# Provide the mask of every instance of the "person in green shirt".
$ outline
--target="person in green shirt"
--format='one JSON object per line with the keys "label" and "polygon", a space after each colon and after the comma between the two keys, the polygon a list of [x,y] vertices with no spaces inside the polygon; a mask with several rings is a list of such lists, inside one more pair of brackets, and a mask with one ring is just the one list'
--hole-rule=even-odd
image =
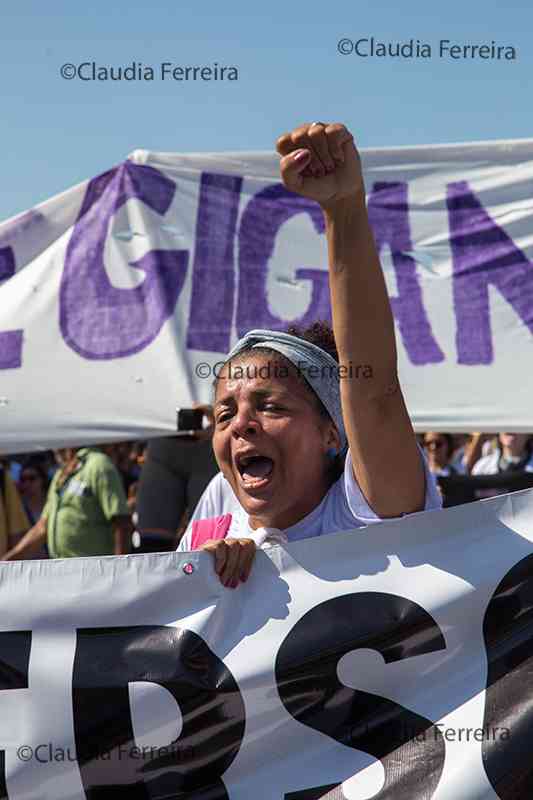
{"label": "person in green shirt", "polygon": [[31,556],[46,540],[50,557],[59,558],[124,554],[128,552],[132,527],[125,494],[120,474],[109,457],[95,447],[77,449],[67,448],[55,451],[59,467],[51,482],[46,503],[40,518],[19,543],[4,555],[3,560],[19,560]]}

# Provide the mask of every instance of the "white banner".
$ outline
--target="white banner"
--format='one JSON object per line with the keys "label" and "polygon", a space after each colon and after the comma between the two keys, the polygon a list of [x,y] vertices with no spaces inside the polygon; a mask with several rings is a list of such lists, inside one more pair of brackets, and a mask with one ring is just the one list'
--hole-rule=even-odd
{"label": "white banner", "polygon": [[235,590],[225,589],[215,575],[210,554],[197,552],[0,564],[0,796],[9,800],[75,800],[126,797],[130,800],[319,800],[486,800],[530,797],[533,778],[530,749],[533,726],[533,492],[527,491],[440,512],[429,512],[351,532],[322,537],[259,552],[248,582]]}
{"label": "white banner", "polygon": [[[289,322],[307,323],[330,315],[324,223],[317,205],[287,192],[279,183],[278,158],[269,153],[158,154],[138,150],[125,163],[0,226],[0,448],[6,451],[168,434],[175,430],[175,407],[210,401],[213,370],[238,337],[253,327],[284,329]],[[372,150],[362,152],[370,217],[380,252],[397,326],[401,380],[416,428],[462,431],[533,430],[533,373],[530,368],[533,330],[533,140]]]}

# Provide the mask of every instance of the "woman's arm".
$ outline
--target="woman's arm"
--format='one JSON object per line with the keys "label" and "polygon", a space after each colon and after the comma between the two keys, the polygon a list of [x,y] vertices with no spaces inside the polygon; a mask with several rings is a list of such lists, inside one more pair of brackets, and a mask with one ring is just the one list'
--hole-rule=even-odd
{"label": "woman's arm", "polygon": [[470,441],[466,444],[464,452],[464,463],[467,474],[471,474],[474,466],[481,457],[484,443],[494,437],[494,434],[490,434],[478,432],[474,432]]}
{"label": "woman's arm", "polygon": [[319,202],[324,212],[328,245],[330,286],[334,333],[340,359],[348,377],[341,379],[341,396],[344,420],[356,479],[371,508],[381,517],[393,517],[420,510],[424,507],[425,485],[424,470],[397,376],[397,358],[393,319],[384,279],[368,219],[360,161],[351,135],[341,124],[301,126],[278,140],[278,152],[282,153],[281,169],[284,182],[289,189]]}

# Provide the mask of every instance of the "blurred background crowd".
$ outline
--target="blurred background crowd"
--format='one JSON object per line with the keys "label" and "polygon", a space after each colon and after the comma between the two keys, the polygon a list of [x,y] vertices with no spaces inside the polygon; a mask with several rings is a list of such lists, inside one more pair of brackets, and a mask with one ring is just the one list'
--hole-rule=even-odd
{"label": "blurred background crowd", "polygon": [[[170,551],[175,549],[204,490],[218,470],[211,448],[211,426],[202,429],[146,442],[124,442],[27,454],[3,455],[0,461],[0,559],[9,560]],[[416,436],[437,479],[445,508],[533,486],[533,434],[504,432],[499,434],[478,433],[455,435],[439,432],[427,432]]]}

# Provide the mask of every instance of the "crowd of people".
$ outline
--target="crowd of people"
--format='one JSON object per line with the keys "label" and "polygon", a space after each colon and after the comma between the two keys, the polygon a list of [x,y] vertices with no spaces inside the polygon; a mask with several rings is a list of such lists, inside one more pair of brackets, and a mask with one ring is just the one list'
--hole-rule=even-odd
{"label": "crowd of people", "polygon": [[[203,430],[186,435],[163,437],[148,441],[122,442],[89,447],[4,456],[0,462],[0,559],[20,559],[171,551],[176,549],[203,494],[218,471],[211,444],[212,424]],[[466,476],[502,476],[502,486],[475,490],[469,500],[497,495],[513,489],[512,482],[505,484],[505,477],[533,475],[533,434],[504,432],[497,435],[485,433],[458,434],[427,432],[416,437],[425,452],[430,472],[438,479]],[[63,493],[69,500],[66,521],[58,514]],[[455,505],[453,493],[448,498],[443,490],[444,506]]]}
{"label": "crowd of people", "polygon": [[191,432],[184,436],[159,438],[148,442],[134,441],[3,456],[0,461],[0,560],[56,557],[60,558],[81,556],[170,551],[176,548],[189,516],[206,486],[218,470],[212,451],[210,436],[212,428],[205,431]]}

